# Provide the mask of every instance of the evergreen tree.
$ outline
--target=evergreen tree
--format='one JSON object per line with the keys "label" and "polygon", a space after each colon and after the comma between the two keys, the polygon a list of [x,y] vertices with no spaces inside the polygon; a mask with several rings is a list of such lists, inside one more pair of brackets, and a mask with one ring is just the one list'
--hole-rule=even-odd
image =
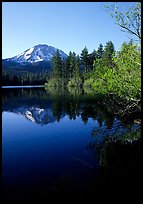
{"label": "evergreen tree", "polygon": [[70,72],[71,79],[70,77],[69,79],[67,87],[68,85],[68,88],[72,87],[76,87],[76,88],[81,86],[82,82],[80,74],[80,59],[79,54],[77,57],[76,55],[73,51],[70,63],[70,67],[72,67],[72,73]]}
{"label": "evergreen tree", "polygon": [[73,54],[70,50],[69,57],[69,79],[72,79],[73,78],[73,74],[75,67],[75,61],[76,55],[73,51]]}
{"label": "evergreen tree", "polygon": [[105,46],[104,52],[102,56],[103,64],[108,67],[111,67],[112,68],[114,64],[113,65],[113,61],[112,58],[115,52],[114,45],[111,41],[108,41]]}
{"label": "evergreen tree", "polygon": [[52,61],[52,77],[57,79],[62,77],[62,60],[60,56],[60,55],[58,48],[55,56],[53,56]]}
{"label": "evergreen tree", "polygon": [[94,61],[97,57],[97,53],[94,49],[93,52],[88,55],[88,57],[89,69],[92,70],[93,68],[93,63]]}
{"label": "evergreen tree", "polygon": [[68,55],[65,61],[64,69],[66,78],[68,79],[66,80],[69,80],[69,76],[70,66],[70,59],[69,55]]}
{"label": "evergreen tree", "polygon": [[84,73],[87,73],[88,66],[89,62],[88,51],[86,47],[82,50],[81,56],[81,60],[84,68]]}
{"label": "evergreen tree", "polygon": [[97,50],[97,51],[96,55],[97,53],[97,58],[100,59],[101,59],[104,51],[103,50],[103,46],[100,42],[98,49]]}
{"label": "evergreen tree", "polygon": [[61,81],[62,75],[62,67],[63,69],[62,64],[63,66],[62,61],[60,54],[58,49],[55,56],[53,56],[52,61],[52,72],[51,77],[53,81],[54,85],[55,87],[55,85],[58,86],[61,84],[62,80]]}
{"label": "evergreen tree", "polygon": [[79,78],[80,76],[80,59],[79,55],[77,55],[75,65],[75,71],[74,72],[75,78]]}

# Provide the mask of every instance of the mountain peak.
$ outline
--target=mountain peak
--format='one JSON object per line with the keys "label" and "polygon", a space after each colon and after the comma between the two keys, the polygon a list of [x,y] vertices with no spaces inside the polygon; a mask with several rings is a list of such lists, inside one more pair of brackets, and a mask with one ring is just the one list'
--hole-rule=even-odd
{"label": "mountain peak", "polygon": [[[18,55],[11,58],[7,59],[9,61],[13,61],[21,64],[34,63],[42,61],[51,61],[54,55],[56,54],[57,48],[50,46],[49,46],[45,44],[39,44],[37,45],[36,45],[28,49],[22,53]],[[67,57],[66,53],[65,53],[61,50],[59,49],[60,54],[63,59],[65,59]]]}

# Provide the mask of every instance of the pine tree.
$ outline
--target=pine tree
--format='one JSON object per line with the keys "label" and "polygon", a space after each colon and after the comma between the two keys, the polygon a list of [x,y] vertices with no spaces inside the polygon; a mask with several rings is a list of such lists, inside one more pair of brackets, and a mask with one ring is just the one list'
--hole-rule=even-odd
{"label": "pine tree", "polygon": [[114,64],[113,65],[113,61],[112,58],[115,52],[114,44],[110,41],[108,41],[105,46],[104,52],[102,56],[102,59],[105,66],[110,67],[112,68]]}
{"label": "pine tree", "polygon": [[76,55],[73,51],[73,54],[70,50],[69,57],[69,79],[72,79],[73,78],[73,74],[75,67],[75,61]]}
{"label": "pine tree", "polygon": [[81,60],[84,68],[84,73],[87,73],[88,65],[89,64],[88,51],[86,47],[82,50],[81,56]]}
{"label": "pine tree", "polygon": [[52,70],[51,77],[52,83],[54,86],[58,86],[61,85],[62,81],[63,68],[63,64],[58,48],[55,56],[53,56],[52,61]]}
{"label": "pine tree", "polygon": [[97,58],[100,59],[101,59],[104,51],[103,50],[103,46],[100,42],[98,49],[97,50]]}
{"label": "pine tree", "polygon": [[67,58],[66,57],[64,68],[65,66],[64,71],[65,69],[65,75],[67,79],[68,80],[69,80],[69,76],[70,66],[70,57],[68,55]]}
{"label": "pine tree", "polygon": [[97,53],[94,49],[93,52],[88,55],[89,65],[89,69],[92,70],[93,68],[93,63],[96,58],[97,58]]}
{"label": "pine tree", "polygon": [[58,49],[55,56],[53,56],[52,61],[52,77],[57,79],[62,77],[62,60],[60,56],[59,50]]}
{"label": "pine tree", "polygon": [[75,65],[75,77],[78,78],[80,77],[80,59],[79,55],[77,55]]}

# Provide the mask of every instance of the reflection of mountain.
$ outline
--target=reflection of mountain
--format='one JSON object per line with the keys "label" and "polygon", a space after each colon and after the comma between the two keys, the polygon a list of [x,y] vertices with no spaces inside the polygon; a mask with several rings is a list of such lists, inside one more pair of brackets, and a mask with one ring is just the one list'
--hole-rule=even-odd
{"label": "reflection of mountain", "polygon": [[[48,96],[49,95],[45,95],[45,93],[44,89],[39,88],[39,89],[32,90],[34,89],[3,89],[3,95],[2,99],[3,105],[2,104],[3,111],[16,113],[16,114],[24,116],[27,119],[32,122],[34,122],[38,124],[43,125],[54,122],[58,120],[56,115],[54,113],[53,115],[53,110],[51,108],[51,101]],[[61,118],[65,116],[62,113]]]}
{"label": "reflection of mountain", "polygon": [[105,110],[96,103],[96,99],[92,95],[87,96],[83,94],[77,95],[72,94],[64,90],[63,92],[54,90],[53,92],[47,91],[43,88],[29,88],[25,89],[23,88],[19,88],[14,89],[10,88],[11,89],[2,89],[3,94],[2,97],[2,103],[3,111],[12,112],[22,115],[27,119],[38,124],[42,125],[54,122],[54,121],[58,121],[66,115],[72,120],[76,120],[76,117],[81,117],[82,121],[86,124],[89,118],[91,118],[99,123],[99,126],[102,125],[102,121],[105,121],[107,126],[111,128],[115,117],[110,116]]}
{"label": "reflection of mountain", "polygon": [[42,109],[44,108],[34,107],[26,107],[22,106],[12,110],[12,112],[22,115],[27,119],[38,124],[44,125],[45,124],[51,123],[56,121],[56,117],[53,114],[50,108]]}

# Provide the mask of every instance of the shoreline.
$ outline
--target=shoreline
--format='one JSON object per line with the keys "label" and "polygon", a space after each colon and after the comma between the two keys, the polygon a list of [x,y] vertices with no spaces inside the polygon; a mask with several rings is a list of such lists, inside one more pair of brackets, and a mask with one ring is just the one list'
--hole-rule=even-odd
{"label": "shoreline", "polygon": [[44,85],[26,85],[24,86],[3,86],[0,88],[31,88],[40,87],[44,87]]}

